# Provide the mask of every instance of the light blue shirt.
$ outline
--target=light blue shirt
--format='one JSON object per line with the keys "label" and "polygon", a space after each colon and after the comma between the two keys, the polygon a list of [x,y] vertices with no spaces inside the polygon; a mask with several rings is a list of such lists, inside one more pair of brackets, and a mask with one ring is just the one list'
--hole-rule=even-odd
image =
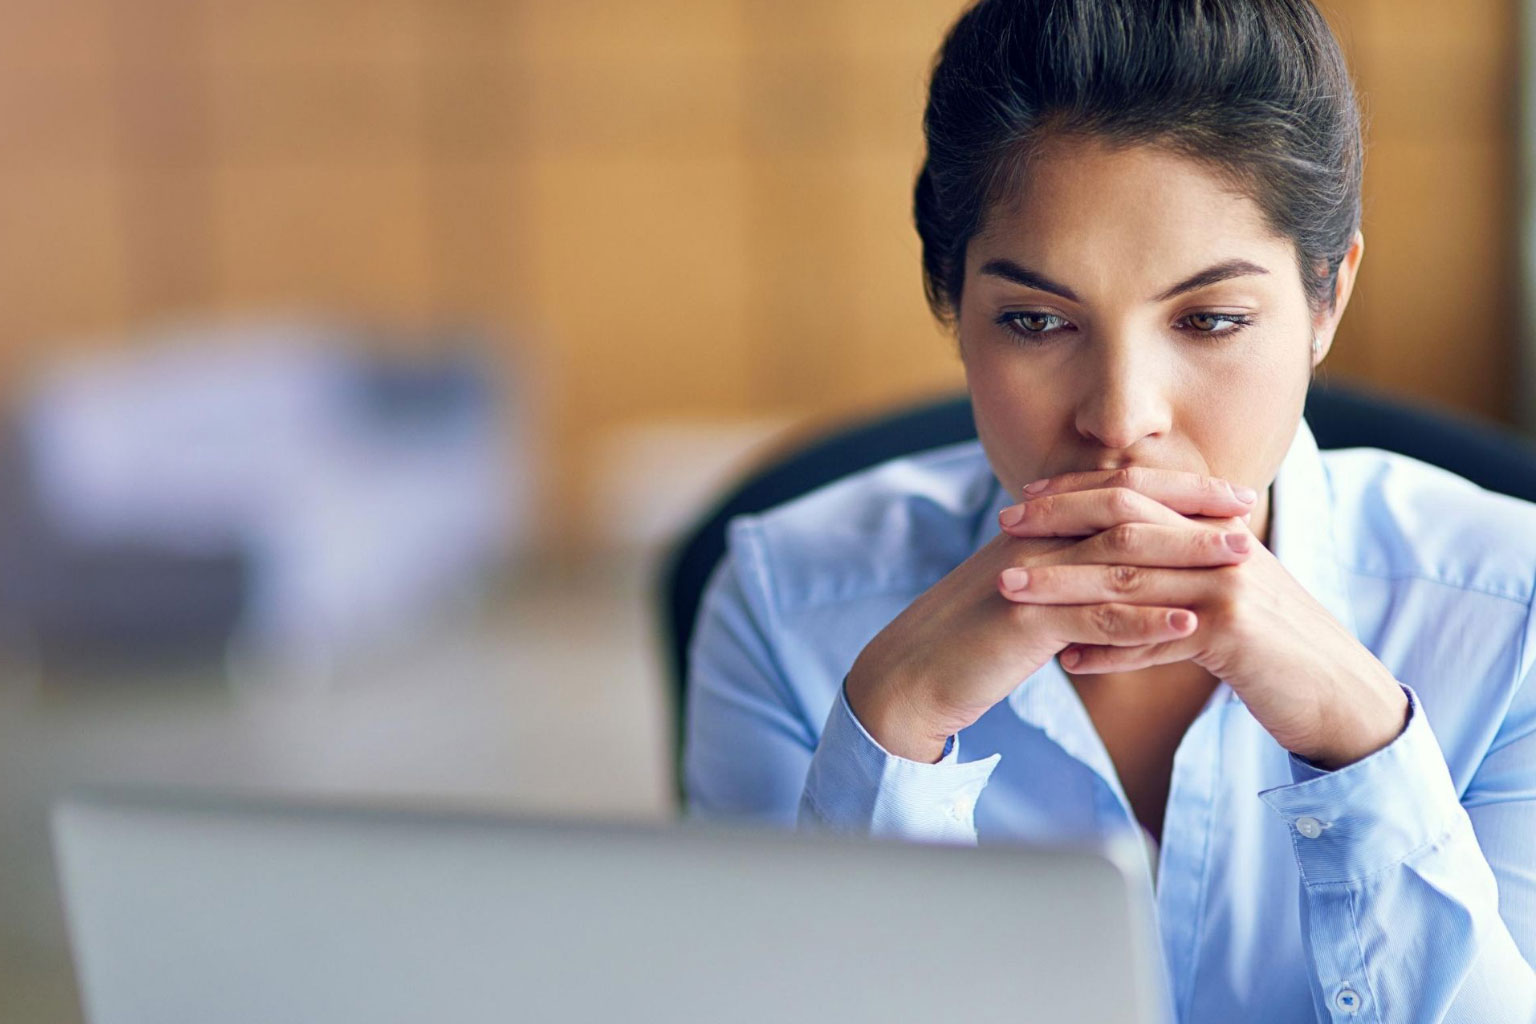
{"label": "light blue shirt", "polygon": [[[1532,597],[1536,571],[1536,506],[1496,494],[1421,462],[1370,448],[1320,452],[1304,421],[1276,477],[1271,496],[1271,550],[1292,575],[1394,673],[1412,704],[1405,731],[1384,749],[1332,773],[1312,767],[1278,745],[1223,681],[1177,746],[1156,871],[1156,906],[1170,988],[1180,1022],[1525,1023],[1536,1021],[1536,656]],[[760,515],[733,520],[727,557],[707,588],[691,653],[685,770],[690,812],[939,842],[1052,841],[1142,834],[1105,748],[1068,678],[1052,659],[956,738],[938,764],[911,762],[883,751],[850,712],[840,684],[862,647],[917,596],[998,533],[997,512],[1011,503],[973,441],[883,464]]]}

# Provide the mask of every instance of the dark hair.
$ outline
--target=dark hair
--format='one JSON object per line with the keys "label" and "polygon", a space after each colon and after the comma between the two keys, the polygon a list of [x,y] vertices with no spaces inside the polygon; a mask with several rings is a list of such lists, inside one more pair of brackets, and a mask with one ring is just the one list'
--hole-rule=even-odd
{"label": "dark hair", "polygon": [[980,0],[951,27],[933,68],[924,120],[927,154],[914,190],[914,214],[923,249],[924,285],[930,307],[942,322],[958,314],[967,246],[996,202],[1026,181],[1029,160],[1049,138],[1087,135],[1116,145],[1155,144],[1213,167],[1257,203],[1274,231],[1294,242],[1307,300],[1314,314],[1333,305],[1338,269],[1359,224],[1362,153],[1360,119],[1346,65],[1330,29],[1310,0]]}

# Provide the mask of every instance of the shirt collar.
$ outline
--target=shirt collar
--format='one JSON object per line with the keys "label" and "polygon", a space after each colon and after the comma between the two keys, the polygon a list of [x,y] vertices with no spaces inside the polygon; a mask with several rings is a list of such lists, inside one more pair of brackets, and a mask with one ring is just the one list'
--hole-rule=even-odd
{"label": "shirt collar", "polygon": [[1340,563],[1334,530],[1333,495],[1328,473],[1311,430],[1303,418],[1271,489],[1270,550],[1291,575],[1354,636],[1356,625]]}

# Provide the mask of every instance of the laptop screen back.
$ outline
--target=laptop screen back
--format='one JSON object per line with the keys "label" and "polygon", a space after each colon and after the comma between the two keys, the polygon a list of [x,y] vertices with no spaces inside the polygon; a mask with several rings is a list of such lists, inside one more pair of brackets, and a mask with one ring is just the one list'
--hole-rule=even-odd
{"label": "laptop screen back", "polygon": [[55,840],[83,999],[93,1024],[195,1021],[211,1024],[565,1021],[833,1022],[960,1021],[1145,1024],[1167,1019],[1149,898],[1123,850],[957,849],[685,826],[589,825],[477,815],[226,800],[120,796],[69,799],[55,810]]}

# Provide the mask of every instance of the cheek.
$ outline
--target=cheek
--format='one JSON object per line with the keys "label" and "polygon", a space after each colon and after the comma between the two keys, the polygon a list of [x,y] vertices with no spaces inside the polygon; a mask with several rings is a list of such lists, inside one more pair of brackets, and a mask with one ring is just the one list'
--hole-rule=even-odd
{"label": "cheek", "polygon": [[1304,395],[1311,373],[1304,340],[1299,341],[1285,330],[1261,331],[1234,342],[1231,347],[1210,352],[1185,351],[1174,379],[1181,380],[1185,402],[1195,410],[1208,409],[1212,415],[1233,416],[1240,422],[1254,420],[1252,427],[1287,410],[1293,398]]}
{"label": "cheek", "polygon": [[1041,475],[1048,447],[1065,412],[1054,405],[1051,391],[1026,375],[1010,372],[1008,361],[997,361],[994,368],[968,362],[967,377],[977,432],[989,462],[1002,484],[1012,493]]}
{"label": "cheek", "polygon": [[1211,472],[1258,487],[1267,486],[1292,442],[1304,403],[1309,376],[1306,363],[1275,357],[1281,346],[1276,344],[1274,350],[1210,368],[1190,392],[1180,415],[1183,428],[1205,456]]}
{"label": "cheek", "polygon": [[1048,422],[1051,416],[1050,407],[1056,389],[1042,386],[1040,367],[1008,351],[1003,345],[973,347],[964,357],[966,380],[979,430],[989,425],[1006,429],[1017,439],[1026,426]]}

